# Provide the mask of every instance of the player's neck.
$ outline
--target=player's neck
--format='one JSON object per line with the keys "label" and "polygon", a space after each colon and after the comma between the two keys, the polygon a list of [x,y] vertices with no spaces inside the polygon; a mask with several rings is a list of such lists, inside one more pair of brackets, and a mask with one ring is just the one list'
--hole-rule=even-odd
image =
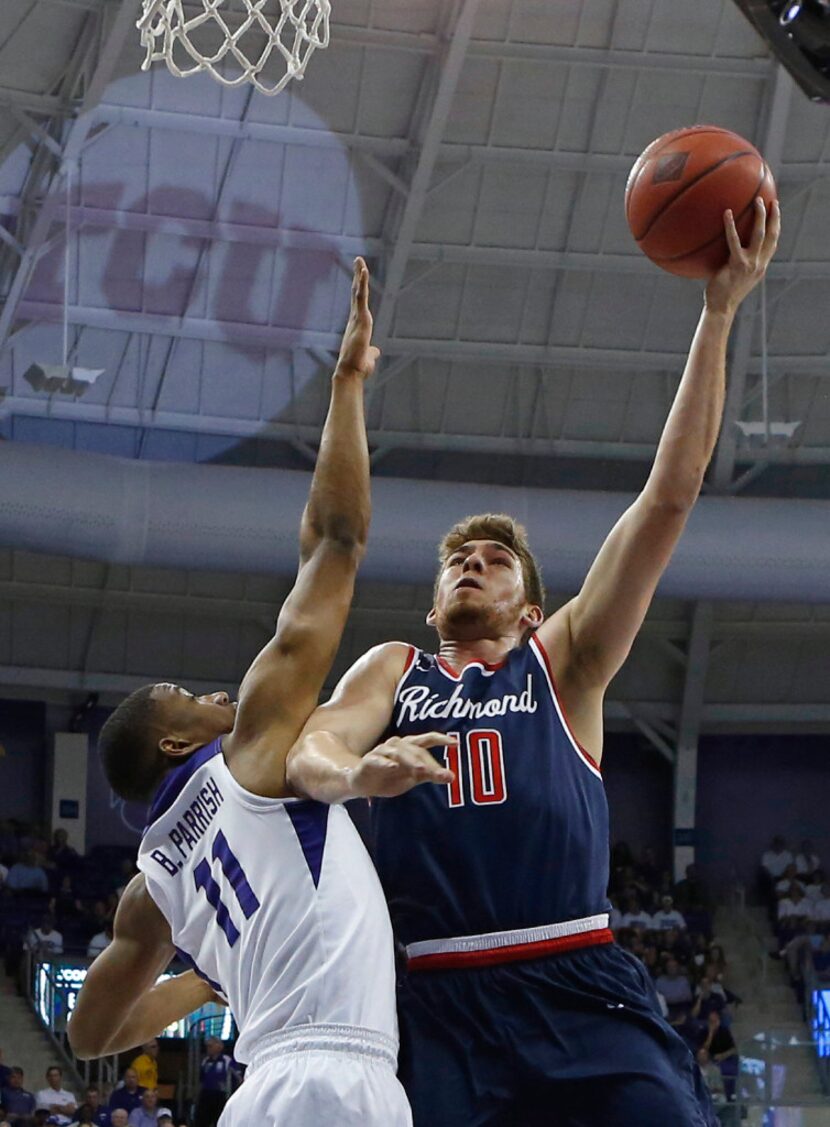
{"label": "player's neck", "polygon": [[439,656],[457,672],[461,672],[467,665],[477,662],[489,665],[497,665],[504,661],[509,653],[521,643],[518,636],[508,635],[500,638],[467,639],[463,640],[449,639],[441,639],[438,651]]}

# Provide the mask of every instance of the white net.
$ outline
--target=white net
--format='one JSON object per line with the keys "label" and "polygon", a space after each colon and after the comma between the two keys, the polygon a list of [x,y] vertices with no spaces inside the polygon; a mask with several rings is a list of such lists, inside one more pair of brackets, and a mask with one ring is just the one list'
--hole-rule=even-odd
{"label": "white net", "polygon": [[250,82],[265,95],[276,95],[292,79],[301,79],[315,49],[328,47],[329,40],[330,0],[226,0],[197,0],[195,15],[192,0],[186,12],[183,0],[142,0],[143,14],[137,24],[146,53],[141,69],[147,70],[154,61],[164,61],[172,74],[181,78],[204,70],[223,85],[233,87]]}

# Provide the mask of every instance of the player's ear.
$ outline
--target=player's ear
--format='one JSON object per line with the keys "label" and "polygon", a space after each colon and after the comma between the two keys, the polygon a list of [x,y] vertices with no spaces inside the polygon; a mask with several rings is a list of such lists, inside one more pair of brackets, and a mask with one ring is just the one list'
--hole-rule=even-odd
{"label": "player's ear", "polygon": [[186,756],[198,749],[201,743],[189,741],[183,738],[170,736],[164,736],[159,741],[159,748],[164,755],[175,760]]}
{"label": "player's ear", "polygon": [[427,614],[426,619],[426,624],[432,627],[436,626],[436,611],[434,605]]}
{"label": "player's ear", "polygon": [[544,618],[544,612],[540,606],[533,604],[528,604],[525,608],[522,618],[522,625],[526,628],[530,628],[535,629],[542,625]]}

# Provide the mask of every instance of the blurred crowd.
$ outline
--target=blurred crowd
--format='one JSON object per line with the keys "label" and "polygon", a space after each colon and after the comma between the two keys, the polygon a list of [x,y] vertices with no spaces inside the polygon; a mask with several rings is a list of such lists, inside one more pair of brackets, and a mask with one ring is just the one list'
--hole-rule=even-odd
{"label": "blurred crowd", "polygon": [[727,957],[722,947],[712,942],[712,898],[695,865],[689,865],[682,880],[674,882],[669,871],[659,867],[653,849],[645,848],[638,858],[624,841],[612,847],[609,894],[612,906],[610,923],[618,942],[641,960],[652,980],[662,1012],[696,1057],[717,1107],[727,1110],[734,1099],[738,1067],[738,1050],[730,1029],[735,1010],[741,999],[730,990]]}

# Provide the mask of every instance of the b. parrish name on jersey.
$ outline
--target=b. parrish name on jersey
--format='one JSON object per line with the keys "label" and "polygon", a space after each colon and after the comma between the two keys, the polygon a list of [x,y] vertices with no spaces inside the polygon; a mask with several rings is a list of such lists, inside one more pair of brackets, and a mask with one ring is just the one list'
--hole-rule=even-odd
{"label": "b. parrish name on jersey", "polygon": [[150,855],[163,869],[172,875],[177,875],[207,829],[224,800],[221,790],[211,774],[200,789],[197,796],[184,811],[168,834],[173,850],[184,860],[178,861],[172,859],[163,849],[153,849]]}
{"label": "b. parrish name on jersey", "polygon": [[533,696],[533,677],[528,673],[525,688],[520,694],[507,694],[481,701],[474,701],[464,697],[464,687],[462,683],[457,684],[451,695],[447,698],[431,691],[428,686],[417,685],[405,688],[399,693],[397,723],[398,727],[407,721],[413,722],[437,719],[473,719],[501,716],[511,713],[534,713],[538,706]]}

